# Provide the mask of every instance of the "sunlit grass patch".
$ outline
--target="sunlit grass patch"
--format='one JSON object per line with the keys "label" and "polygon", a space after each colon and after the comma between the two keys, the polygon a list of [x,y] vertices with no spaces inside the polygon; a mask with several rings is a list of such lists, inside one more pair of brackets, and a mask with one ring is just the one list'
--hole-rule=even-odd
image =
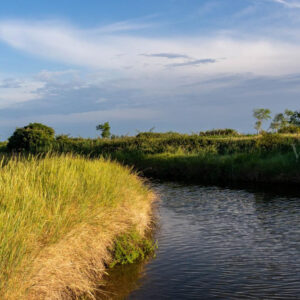
{"label": "sunlit grass patch", "polygon": [[123,167],[117,163],[98,159],[93,160],[69,155],[65,156],[47,156],[43,158],[31,157],[24,159],[19,158],[3,159],[0,169],[0,299],[45,299],[61,299],[65,297],[77,295],[92,291],[95,287],[96,281],[100,280],[106,265],[110,263],[111,257],[109,249],[113,244],[116,237],[134,229],[142,236],[151,223],[151,204],[153,195],[147,186],[128,168]]}

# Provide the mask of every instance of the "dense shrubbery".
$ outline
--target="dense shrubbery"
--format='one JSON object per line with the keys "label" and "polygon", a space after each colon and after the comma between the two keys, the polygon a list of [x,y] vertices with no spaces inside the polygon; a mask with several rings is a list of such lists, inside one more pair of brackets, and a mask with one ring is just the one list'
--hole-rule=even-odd
{"label": "dense shrubbery", "polygon": [[178,137],[160,138],[141,138],[129,137],[110,140],[94,139],[88,139],[68,138],[56,140],[53,149],[59,152],[71,152],[95,156],[103,154],[106,155],[113,155],[119,152],[137,152],[146,154],[175,153],[179,151],[183,153],[203,153],[203,151],[211,153],[224,154],[242,153],[265,152],[275,151],[283,153],[292,151],[291,144],[300,144],[300,138],[273,134],[265,134],[260,137],[255,137],[251,136],[247,137],[226,138],[202,137],[194,135],[179,135]]}
{"label": "dense shrubbery", "polygon": [[[73,138],[66,135],[60,135],[54,138],[54,131],[40,124],[30,124],[30,125],[17,130],[9,140],[8,149],[15,151],[42,152],[49,149],[54,152],[63,153],[72,153],[92,157],[110,157],[124,163],[136,167],[139,171],[152,170],[143,173],[151,176],[170,179],[197,180],[202,181],[201,176],[218,180],[232,180],[267,181],[266,176],[270,174],[270,181],[276,181],[275,175],[279,177],[278,181],[300,181],[298,172],[299,166],[294,163],[298,161],[295,156],[300,150],[300,136],[289,134],[270,133],[264,132],[260,135],[238,135],[237,132],[231,130],[206,132],[207,135],[183,134],[171,132],[163,133],[146,132],[140,133],[135,137],[116,137],[112,139],[104,138],[93,139]],[[218,132],[223,135],[210,135]],[[287,173],[288,168],[294,172]],[[282,170],[279,166],[285,166]],[[255,178],[261,175],[261,179]]]}
{"label": "dense shrubbery", "polygon": [[232,129],[214,129],[212,130],[202,131],[198,134],[201,136],[217,136],[215,135],[222,136],[238,136],[239,134],[236,130]]}
{"label": "dense shrubbery", "polygon": [[300,127],[299,127],[295,125],[291,125],[284,127],[278,130],[278,133],[284,133],[299,134],[300,132]]}
{"label": "dense shrubbery", "polygon": [[[60,135],[54,138],[54,129],[41,124],[34,123],[22,128],[18,128],[10,138],[6,149],[12,151],[19,151],[35,153],[39,152],[52,151],[60,153],[74,153],[92,156],[107,155],[114,156],[120,152],[149,154],[172,153],[184,153],[188,154],[211,153],[222,155],[226,154],[245,153],[253,153],[278,152],[282,153],[291,152],[291,145],[295,144],[296,146],[300,144],[300,138],[295,135],[288,135],[265,133],[260,136],[243,136],[231,129],[227,129],[208,131],[204,134],[199,136],[195,134],[191,135],[172,132],[162,133],[146,132],[140,133],[135,137],[116,137],[113,139],[93,139],[73,138],[66,135]],[[215,136],[211,134],[222,134]]]}
{"label": "dense shrubbery", "polygon": [[49,151],[51,150],[54,142],[54,135],[55,133],[53,129],[49,127],[39,123],[32,123],[22,128],[17,128],[11,137],[9,138],[7,146],[8,150],[12,151],[21,152],[31,152],[33,153]]}
{"label": "dense shrubbery", "polygon": [[150,132],[141,132],[136,135],[137,138],[163,138],[180,137],[184,135],[176,132],[169,131],[169,132],[162,133],[154,132],[148,131]]}

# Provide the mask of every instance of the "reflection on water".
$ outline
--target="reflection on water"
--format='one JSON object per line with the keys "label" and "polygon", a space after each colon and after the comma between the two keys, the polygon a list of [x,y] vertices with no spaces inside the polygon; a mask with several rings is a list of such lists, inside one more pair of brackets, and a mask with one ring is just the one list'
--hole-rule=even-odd
{"label": "reflection on water", "polygon": [[144,267],[147,262],[138,263],[129,265],[122,266],[117,266],[110,270],[108,274],[105,279],[105,286],[99,287],[99,299],[109,299],[120,300],[124,299],[133,291],[139,288],[142,283],[138,280],[143,277],[144,271]]}
{"label": "reflection on water", "polygon": [[[128,299],[295,299],[300,298],[300,198],[293,196],[281,196],[274,193],[230,189],[215,187],[185,186],[174,184],[158,184],[154,187],[161,196],[161,201],[159,210],[160,228],[157,232],[158,248],[156,258],[146,265],[134,265],[123,269],[123,276],[116,280],[116,285],[122,286],[122,292],[117,299],[124,299],[126,294]],[[123,292],[124,286],[128,288]]]}

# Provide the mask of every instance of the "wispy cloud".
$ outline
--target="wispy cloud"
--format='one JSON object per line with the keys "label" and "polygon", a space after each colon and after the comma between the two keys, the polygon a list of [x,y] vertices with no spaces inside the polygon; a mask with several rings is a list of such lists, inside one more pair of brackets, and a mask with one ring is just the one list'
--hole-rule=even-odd
{"label": "wispy cloud", "polygon": [[275,2],[282,4],[287,7],[292,8],[300,8],[300,1],[296,1],[284,0],[272,0]]}
{"label": "wispy cloud", "polygon": [[2,79],[0,82],[0,109],[13,106],[17,104],[42,98],[43,96],[41,89],[45,86],[44,82],[32,79]]}
{"label": "wispy cloud", "polygon": [[[157,76],[156,80],[148,80],[142,77],[136,78],[134,82],[128,78],[127,80],[97,82],[97,73],[88,77],[84,74],[78,74],[78,78],[69,77],[63,86],[60,81],[61,75],[55,79],[55,71],[52,78],[50,73],[41,81],[28,80],[21,85],[30,85],[31,100],[15,102],[11,105],[0,106],[0,113],[1,137],[10,135],[16,126],[23,126],[30,122],[42,122],[54,127],[59,132],[63,132],[75,135],[81,134],[95,136],[95,124],[104,121],[110,121],[113,127],[117,124],[121,127],[116,132],[114,128],[113,133],[134,133],[135,129],[146,130],[155,125],[160,130],[167,130],[198,131],[205,128],[225,126],[238,128],[242,130],[249,130],[253,123],[251,112],[254,106],[266,106],[277,112],[281,111],[288,107],[292,109],[298,109],[298,103],[300,76],[296,74],[285,76],[257,76],[249,74],[224,74],[220,77],[211,75],[200,76],[196,74],[180,78]],[[15,96],[25,90],[15,90]],[[211,118],[212,114],[219,117]],[[20,83],[22,79],[17,79]]]}
{"label": "wispy cloud", "polygon": [[[68,25],[51,22],[34,23],[30,22],[2,21],[0,25],[0,40],[13,47],[40,57],[76,67],[81,66],[102,71],[105,78],[112,78],[126,76],[139,76],[143,74],[154,74],[165,70],[166,76],[170,76],[165,68],[168,64],[167,59],[176,59],[175,67],[185,66],[185,72],[189,67],[191,72],[210,73],[214,74],[228,72],[248,72],[260,74],[284,74],[296,72],[300,67],[300,43],[295,42],[289,43],[281,40],[263,39],[258,37],[234,35],[224,33],[212,35],[197,35],[186,37],[179,36],[170,38],[151,38],[129,33],[125,35],[113,34],[101,34],[95,29],[84,30]],[[216,60],[211,57],[226,57],[226,60]],[[176,68],[179,76],[182,68]],[[202,68],[194,68],[195,65],[202,65]],[[202,57],[210,57],[206,59],[199,59]]]}
{"label": "wispy cloud", "polygon": [[156,57],[172,59],[183,58],[187,58],[187,59],[191,58],[189,56],[184,54],[168,53],[154,53],[152,54],[141,54],[142,56],[149,57]]}
{"label": "wispy cloud", "polygon": [[169,64],[168,66],[172,67],[176,67],[191,66],[195,66],[199,65],[208,64],[216,63],[217,61],[217,60],[209,58],[207,59],[201,59],[193,60],[181,63],[179,63]]}
{"label": "wispy cloud", "polygon": [[153,27],[155,27],[155,23],[148,22],[128,21],[121,21],[123,22],[118,22],[103,26],[96,29],[95,28],[95,33],[109,33],[122,32],[135,31]]}

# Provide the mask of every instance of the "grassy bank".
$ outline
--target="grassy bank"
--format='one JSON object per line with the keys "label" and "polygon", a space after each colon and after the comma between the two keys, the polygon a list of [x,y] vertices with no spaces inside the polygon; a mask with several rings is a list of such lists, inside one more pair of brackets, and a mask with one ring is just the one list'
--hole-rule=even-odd
{"label": "grassy bank", "polygon": [[222,155],[214,153],[201,153],[197,154],[177,153],[148,154],[121,152],[115,155],[117,159],[125,164],[133,165],[146,176],[163,180],[170,180],[183,181],[189,183],[205,183],[209,184],[224,183],[269,183],[300,184],[300,162],[296,160],[294,153],[291,151],[288,153],[280,153],[276,152],[266,153],[239,153]]}
{"label": "grassy bank", "polygon": [[[91,298],[94,290],[101,280],[108,266],[117,262],[122,263],[126,261],[126,253],[119,250],[122,241],[130,239],[129,249],[136,248],[136,258],[143,255],[143,250],[148,251],[149,245],[144,243],[144,235],[151,222],[151,208],[153,195],[137,176],[131,173],[129,169],[118,164],[100,159],[91,160],[69,156],[47,156],[42,159],[35,158],[23,159],[3,159],[0,172],[0,299],[71,299],[84,295]],[[127,242],[121,249],[126,249]]]}
{"label": "grassy bank", "polygon": [[[207,183],[211,184],[224,183],[273,183],[300,184],[300,164],[295,155],[295,151],[300,155],[300,139],[298,135],[286,134],[266,134],[259,136],[217,137],[207,137],[182,135],[168,136],[126,138],[122,140],[101,140],[93,146],[85,148],[81,153],[88,153],[88,148],[91,155],[102,155],[111,157],[126,165],[134,166],[139,171],[146,176],[158,179],[183,181],[189,183]],[[78,147],[82,141],[74,141]],[[79,147],[74,151],[84,148]]]}
{"label": "grassy bank", "polygon": [[[260,183],[277,183],[294,184],[300,182],[299,165],[295,155],[300,153],[300,134],[283,134],[265,133],[261,135],[242,135],[238,134],[231,136],[213,135],[215,136],[204,135],[171,133],[161,133],[145,132],[132,137],[93,139],[71,138],[63,136],[54,137],[47,150],[62,153],[74,153],[90,157],[97,157],[101,156],[113,158],[142,172],[144,175],[165,180],[178,180],[187,182],[208,183],[235,183],[239,182]],[[31,147],[31,153],[36,153],[39,148]]]}

